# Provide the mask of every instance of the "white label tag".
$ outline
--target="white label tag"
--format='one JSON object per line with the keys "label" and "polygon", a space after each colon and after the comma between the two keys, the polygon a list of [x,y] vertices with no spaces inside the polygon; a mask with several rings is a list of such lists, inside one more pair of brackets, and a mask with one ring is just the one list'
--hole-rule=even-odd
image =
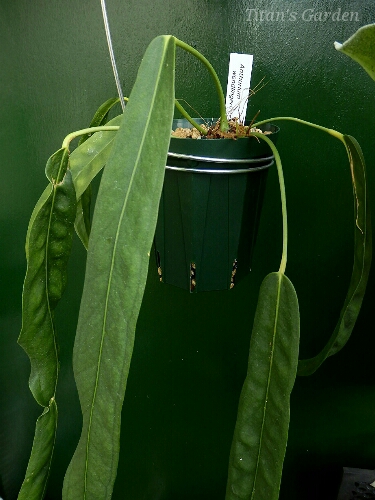
{"label": "white label tag", "polygon": [[226,109],[228,119],[238,118],[239,123],[244,123],[246,115],[248,101],[250,90],[250,84],[253,62],[253,55],[233,53],[231,53],[230,57],[227,90],[226,101]]}

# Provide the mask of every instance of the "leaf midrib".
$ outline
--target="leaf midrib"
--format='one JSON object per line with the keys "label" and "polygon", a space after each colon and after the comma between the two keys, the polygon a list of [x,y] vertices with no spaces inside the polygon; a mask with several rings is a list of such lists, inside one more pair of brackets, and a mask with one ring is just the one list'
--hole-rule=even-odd
{"label": "leaf midrib", "polygon": [[[53,400],[56,407],[56,415],[54,428],[54,432],[53,443],[48,464],[48,471],[50,470],[53,457],[54,449],[55,449],[57,428],[57,407],[56,402],[53,395],[50,401],[49,410],[50,413],[51,411],[51,405],[53,404],[52,401]],[[41,497],[43,499],[47,488],[48,480],[48,476],[47,476]]]}
{"label": "leaf midrib", "polygon": [[262,445],[262,440],[264,431],[265,423],[265,418],[268,400],[269,390],[270,386],[273,363],[275,348],[275,341],[277,325],[279,313],[280,294],[281,288],[281,283],[282,275],[278,277],[278,286],[276,306],[276,312],[273,331],[273,345],[271,353],[271,357],[269,366],[269,370],[267,382],[267,388],[265,397],[265,401],[263,413],[262,424],[261,428],[259,444],[257,460],[254,479],[253,488],[251,496],[251,500],[254,498],[255,490],[256,483],[259,469],[259,465]]}
{"label": "leaf midrib", "polygon": [[[61,159],[59,168],[56,179],[52,179],[51,185],[52,185],[53,192],[49,217],[47,235],[45,253],[45,288],[47,307],[50,321],[55,355],[56,367],[56,377],[54,383],[54,390],[51,398],[55,397],[58,375],[58,353],[55,333],[50,303],[48,286],[49,262],[48,253],[50,237],[50,232],[52,220],[52,216],[53,212],[56,195],[56,191],[58,183],[55,182],[60,178],[60,176],[65,157],[65,151],[64,151]],[[59,182],[61,183],[64,178]]]}
{"label": "leaf midrib", "polygon": [[[112,256],[105,303],[103,323],[99,352],[99,356],[95,381],[93,399],[91,406],[88,426],[85,463],[83,499],[86,499],[87,485],[87,479],[88,461],[90,438],[93,414],[98,386],[104,340],[108,308],[109,296],[111,287],[114,263],[116,252],[120,228],[128,200],[130,190],[139,164],[140,154],[148,129],[152,112],[149,112],[147,119],[135,164],[130,180],[129,185],[120,215],[119,221],[117,227]],[[160,65],[157,78],[155,88],[151,102],[150,110],[152,110],[155,101],[155,97],[159,84],[162,65]],[[164,48],[164,54],[166,52]]]}

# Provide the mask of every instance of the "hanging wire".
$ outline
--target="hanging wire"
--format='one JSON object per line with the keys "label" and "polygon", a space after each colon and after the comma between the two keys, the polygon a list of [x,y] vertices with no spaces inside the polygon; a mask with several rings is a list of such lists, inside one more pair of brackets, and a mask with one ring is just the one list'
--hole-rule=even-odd
{"label": "hanging wire", "polygon": [[104,24],[109,51],[114,75],[121,106],[124,113],[125,107],[124,98],[118,73],[116,64],[112,45],[110,32],[107,14],[105,0],[101,0],[101,4]]}

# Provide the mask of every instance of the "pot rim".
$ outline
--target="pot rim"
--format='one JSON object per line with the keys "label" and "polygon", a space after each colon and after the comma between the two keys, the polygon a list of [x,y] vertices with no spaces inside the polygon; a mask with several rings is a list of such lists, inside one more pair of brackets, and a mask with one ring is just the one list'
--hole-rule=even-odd
{"label": "pot rim", "polygon": [[241,159],[221,158],[207,157],[191,155],[182,154],[180,153],[168,152],[168,157],[186,160],[192,160],[205,162],[224,163],[229,163],[240,164],[242,163],[247,164],[252,163],[250,164],[258,163],[274,159],[273,154],[267,157],[255,158]]}
{"label": "pot rim", "polygon": [[[239,169],[209,169],[189,168],[172,166],[166,165],[167,170],[195,173],[216,174],[237,174],[250,173],[270,168],[274,163],[273,156],[262,160],[272,160],[265,165],[260,166],[256,167],[252,167]],[[221,162],[229,163],[233,162],[240,163],[254,163],[253,161],[245,160],[237,161],[239,160],[224,160]],[[201,161],[207,161],[220,162],[220,160],[214,159],[201,159]]]}

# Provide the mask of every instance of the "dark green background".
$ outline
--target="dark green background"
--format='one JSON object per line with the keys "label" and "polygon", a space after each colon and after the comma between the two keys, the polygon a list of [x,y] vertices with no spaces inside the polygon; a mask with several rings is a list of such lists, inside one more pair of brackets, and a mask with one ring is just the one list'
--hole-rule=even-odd
{"label": "dark green background", "polygon": [[[113,498],[135,500],[220,500],[224,498],[227,459],[240,387],[245,373],[250,330],[260,282],[267,273],[278,269],[281,250],[281,214],[276,172],[273,168],[269,176],[252,274],[230,292],[211,292],[194,295],[158,282],[153,260],[137,330],[135,350],[124,407],[119,470]],[[106,45],[99,1],[0,0],[0,142],[1,146],[0,219],[1,332],[0,337],[0,468],[4,499],[14,500],[26,469],[36,418],[40,411],[28,390],[29,362],[16,341],[21,325],[21,290],[25,271],[24,240],[30,213],[45,184],[44,168],[47,157],[59,148],[66,133],[87,126],[98,105],[116,93]],[[366,0],[299,1],[153,0],[108,0],[108,13],[124,94],[129,95],[144,50],[155,35],[171,33],[202,51],[215,66],[225,86],[229,52],[253,53],[255,57],[252,85],[264,77],[269,84],[250,101],[249,119],[261,108],[260,118],[293,115],[356,136],[367,159],[369,188],[375,193],[374,95],[375,84],[358,65],[334,50],[333,41],[344,41],[361,26],[375,21],[375,2]],[[290,239],[287,273],[295,286],[300,300],[303,356],[315,355],[335,326],[348,282],[352,263],[353,221],[350,174],[343,145],[323,133],[287,122],[281,124],[279,146],[284,165],[288,200]],[[335,499],[342,466],[375,469],[375,400],[373,302],[375,293],[372,273],[363,308],[351,340],[342,352],[327,361],[315,376],[298,379],[292,396],[290,434],[280,499]],[[60,413],[58,439],[47,498],[60,499],[62,479],[80,433],[80,411],[72,377],[70,360],[83,277],[84,253],[76,241],[70,265],[69,286],[56,316],[61,358],[61,370],[57,397]],[[217,116],[217,105],[210,79],[198,62],[178,50],[176,96],[185,99],[204,116]],[[333,11],[357,11],[360,21],[303,22],[303,10]],[[297,21],[267,22],[248,20],[249,8],[272,11],[297,11]]]}

